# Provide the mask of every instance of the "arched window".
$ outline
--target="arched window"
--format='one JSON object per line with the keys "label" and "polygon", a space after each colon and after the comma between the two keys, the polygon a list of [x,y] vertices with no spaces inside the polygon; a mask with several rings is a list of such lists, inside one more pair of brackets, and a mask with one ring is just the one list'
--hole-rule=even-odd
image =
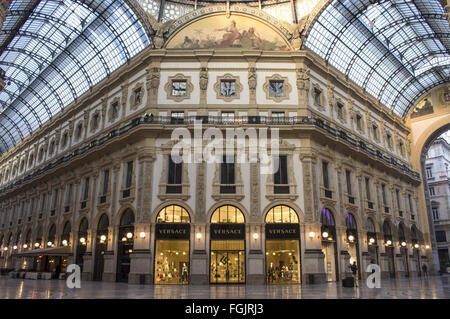
{"label": "arched window", "polygon": [[331,211],[326,208],[325,207],[322,211],[321,220],[322,225],[325,226],[335,226],[335,223],[333,215]]}
{"label": "arched window", "polygon": [[88,221],[87,218],[83,218],[81,222],[80,221],[79,233],[84,233],[82,234],[86,233],[87,234],[88,225]]}
{"label": "arched window", "polygon": [[398,235],[399,241],[404,241],[405,239],[405,235],[404,226],[401,222],[398,227]]}
{"label": "arched window", "polygon": [[70,243],[70,239],[71,225],[69,221],[67,221],[64,225],[62,234],[61,238],[61,242],[63,246],[68,246]]}
{"label": "arched window", "polygon": [[190,223],[190,218],[188,213],[183,207],[176,205],[171,205],[163,208],[158,214],[157,219],[157,223]]}
{"label": "arched window", "polygon": [[131,209],[127,209],[123,214],[120,220],[120,225],[121,227],[126,226],[132,226],[134,222],[134,214]]}
{"label": "arched window", "polygon": [[351,214],[347,214],[346,217],[346,224],[347,230],[352,230],[356,231],[357,229],[357,225],[353,215]]}
{"label": "arched window", "polygon": [[98,234],[100,231],[101,233],[106,232],[108,231],[109,223],[108,215],[104,214],[100,217],[98,224],[97,229]]}
{"label": "arched window", "polygon": [[[50,227],[47,240],[47,243],[50,247],[54,245],[55,243],[56,232],[56,228],[54,224]],[[50,245],[48,244],[51,243]]]}
{"label": "arched window", "polygon": [[19,249],[22,239],[22,232],[19,231],[19,232],[16,237],[15,244]]}
{"label": "arched window", "polygon": [[295,211],[291,208],[287,206],[281,205],[273,207],[269,210],[266,216],[266,223],[297,223],[299,222],[298,217]]}
{"label": "arched window", "polygon": [[388,236],[392,236],[391,229],[391,228],[388,221],[385,221],[383,224],[383,234],[386,236],[384,237]]}
{"label": "arched window", "polygon": [[38,230],[36,238],[35,248],[39,248],[42,244],[42,239],[43,233],[42,228],[41,226]]}
{"label": "arched window", "polygon": [[234,206],[229,205],[225,205],[216,209],[212,215],[211,219],[211,223],[245,223],[245,218],[243,214],[240,210],[240,209]]}

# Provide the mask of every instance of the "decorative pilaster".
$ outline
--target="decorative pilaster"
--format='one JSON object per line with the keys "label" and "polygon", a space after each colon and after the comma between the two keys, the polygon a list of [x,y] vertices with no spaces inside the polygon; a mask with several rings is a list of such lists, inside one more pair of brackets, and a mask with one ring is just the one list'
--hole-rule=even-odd
{"label": "decorative pilaster", "polygon": [[260,213],[260,175],[259,162],[257,163],[250,163],[250,207],[251,221],[257,221]]}
{"label": "decorative pilaster", "polygon": [[306,153],[301,152],[299,157],[302,163],[303,171],[303,187],[305,202],[305,222],[314,222],[314,212],[317,212],[318,208],[318,200],[316,190],[316,183],[315,170],[316,158],[313,153]]}
{"label": "decorative pilaster", "polygon": [[296,82],[297,86],[298,94],[298,102],[299,108],[306,108],[308,104],[308,94],[310,86],[310,70],[306,67],[308,66],[301,64],[303,65],[300,65],[296,72],[297,78]]}

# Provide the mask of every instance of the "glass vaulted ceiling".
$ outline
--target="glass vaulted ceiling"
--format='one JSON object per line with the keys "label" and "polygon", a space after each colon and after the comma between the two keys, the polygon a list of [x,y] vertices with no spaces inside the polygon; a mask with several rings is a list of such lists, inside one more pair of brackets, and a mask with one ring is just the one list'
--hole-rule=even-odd
{"label": "glass vaulted ceiling", "polygon": [[0,94],[0,152],[4,152],[28,135],[93,86],[109,75],[148,45],[149,40],[138,18],[124,0],[13,0],[8,9],[9,13],[0,32],[0,66],[6,73],[5,80],[8,84]]}
{"label": "glass vaulted ceiling", "polygon": [[323,11],[313,26],[306,40],[306,46],[318,54],[353,81],[394,111],[398,116],[405,117],[416,99],[426,91],[435,86],[449,81],[450,61],[450,32],[448,22],[443,15],[445,11],[438,0],[373,1],[363,0],[339,1],[335,0]]}

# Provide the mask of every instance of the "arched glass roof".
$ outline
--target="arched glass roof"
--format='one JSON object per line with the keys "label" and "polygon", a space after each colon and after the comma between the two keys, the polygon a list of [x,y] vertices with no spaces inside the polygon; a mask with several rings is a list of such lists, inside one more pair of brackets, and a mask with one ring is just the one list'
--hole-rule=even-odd
{"label": "arched glass roof", "polygon": [[436,0],[387,0],[382,1],[364,0],[334,0],[323,11],[313,25],[307,37],[305,45],[325,59],[329,63],[394,111],[398,116],[405,117],[416,99],[432,87],[449,81],[450,61],[450,32],[448,22],[443,15],[445,11],[440,2]]}
{"label": "arched glass roof", "polygon": [[147,46],[150,41],[137,15],[124,0],[13,0],[8,9],[10,12],[7,16],[0,34],[0,66],[5,72],[5,80],[7,84],[0,94],[0,152],[4,152],[31,133],[56,114]]}

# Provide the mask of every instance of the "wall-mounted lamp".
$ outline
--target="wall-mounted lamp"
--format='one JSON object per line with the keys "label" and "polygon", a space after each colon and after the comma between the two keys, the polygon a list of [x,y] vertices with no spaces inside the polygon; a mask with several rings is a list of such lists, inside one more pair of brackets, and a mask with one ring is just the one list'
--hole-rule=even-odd
{"label": "wall-mounted lamp", "polygon": [[392,242],[391,240],[387,240],[386,243],[387,246],[389,246],[393,243]]}
{"label": "wall-mounted lamp", "polygon": [[139,235],[141,239],[145,239],[146,235],[146,233],[144,232],[140,232],[140,235]]}
{"label": "wall-mounted lamp", "polygon": [[401,241],[401,246],[404,247],[406,246],[406,242],[404,240],[402,243]]}
{"label": "wall-mounted lamp", "polygon": [[428,249],[431,247],[428,245],[426,245],[425,248]]}
{"label": "wall-mounted lamp", "polygon": [[311,231],[311,233],[310,231],[308,235],[311,239],[315,237],[315,232]]}
{"label": "wall-mounted lamp", "polygon": [[47,246],[51,247],[53,244],[50,240],[47,244]]}
{"label": "wall-mounted lamp", "polygon": [[254,233],[253,236],[253,237],[256,241],[259,237],[259,234],[258,233]]}
{"label": "wall-mounted lamp", "polygon": [[196,233],[196,237],[199,241],[202,237],[202,234],[200,233]]}
{"label": "wall-mounted lamp", "polygon": [[4,251],[7,251],[9,249],[6,247],[4,247]]}
{"label": "wall-mounted lamp", "polygon": [[81,237],[79,241],[80,241],[81,244],[85,244],[86,243],[86,239],[87,238]]}
{"label": "wall-mounted lamp", "polygon": [[417,243],[413,246],[417,249],[419,248],[419,245]]}
{"label": "wall-mounted lamp", "polygon": [[328,238],[329,235],[328,232],[323,232],[322,235],[323,238]]}
{"label": "wall-mounted lamp", "polygon": [[129,232],[126,234],[126,236],[129,240],[130,239],[133,237],[133,233]]}
{"label": "wall-mounted lamp", "polygon": [[25,244],[24,243],[23,248],[27,249],[25,248],[28,248],[28,246],[29,245]]}
{"label": "wall-mounted lamp", "polygon": [[100,238],[100,242],[103,243],[106,241],[106,235],[101,235]]}
{"label": "wall-mounted lamp", "polygon": [[348,238],[349,241],[352,242],[353,242],[355,238],[354,237],[353,235],[349,235]]}
{"label": "wall-mounted lamp", "polygon": [[40,244],[39,243],[35,243],[35,246],[36,248],[40,246]]}
{"label": "wall-mounted lamp", "polygon": [[371,244],[375,243],[375,239],[374,238],[370,238],[369,241],[370,245]]}
{"label": "wall-mounted lamp", "polygon": [[17,250],[18,246],[16,245],[14,245],[13,248],[15,250]]}
{"label": "wall-mounted lamp", "polygon": [[63,246],[68,246],[68,241],[67,240],[63,240],[62,243]]}

